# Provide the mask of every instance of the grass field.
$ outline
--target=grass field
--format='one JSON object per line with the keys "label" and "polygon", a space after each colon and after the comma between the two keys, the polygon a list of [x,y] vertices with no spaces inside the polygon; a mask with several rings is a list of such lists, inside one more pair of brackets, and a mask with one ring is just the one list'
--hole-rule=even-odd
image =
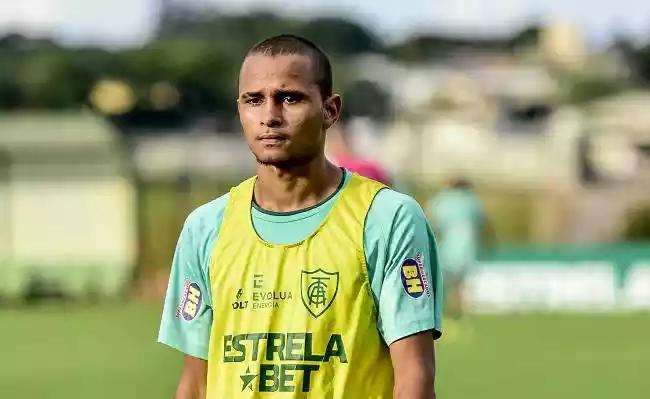
{"label": "grass field", "polygon": [[[457,340],[442,340],[438,346],[438,393],[440,399],[473,398],[489,399],[608,398],[650,398],[650,314],[604,315],[539,315],[482,316],[474,318],[472,334],[461,334]],[[0,398],[91,398],[95,399],[112,398],[171,398],[180,365],[181,355],[155,343],[160,306],[132,303],[83,307],[79,305],[5,309],[0,310]]]}

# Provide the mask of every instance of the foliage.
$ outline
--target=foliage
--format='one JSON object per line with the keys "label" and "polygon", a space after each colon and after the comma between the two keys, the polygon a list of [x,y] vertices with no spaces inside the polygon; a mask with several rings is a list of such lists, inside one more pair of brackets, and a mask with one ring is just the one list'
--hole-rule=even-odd
{"label": "foliage", "polygon": [[635,241],[650,241],[650,203],[646,203],[644,204],[640,204],[630,209],[626,216],[626,225],[624,229],[623,236],[626,240]]}
{"label": "foliage", "polygon": [[639,77],[645,84],[650,85],[650,44],[648,44],[633,53],[632,57],[636,65],[637,73]]}
{"label": "foliage", "polygon": [[[111,118],[126,131],[139,127],[170,127],[186,125],[194,120],[209,119],[212,126],[221,130],[234,126],[236,103],[238,69],[247,49],[262,38],[281,33],[298,34],[314,40],[331,56],[334,66],[335,88],[346,95],[347,114],[384,118],[390,114],[390,94],[347,70],[348,59],[363,53],[384,53],[396,61],[409,62],[428,62],[450,57],[463,50],[478,51],[493,50],[507,52],[518,47],[536,45],[539,34],[539,26],[529,26],[509,38],[457,37],[428,34],[416,35],[400,43],[386,45],[371,31],[360,25],[343,18],[324,17],[308,21],[265,13],[238,15],[222,15],[212,12],[186,10],[177,7],[162,18],[156,36],[142,47],[111,51],[97,48],[73,48],[61,46],[51,40],[26,38],[15,33],[0,37],[0,110],[31,109],[70,109],[89,106],[89,95],[96,83],[104,79],[121,81],[131,88],[137,98],[135,105],[128,113]],[[567,101],[577,103],[613,93],[625,87],[621,82],[579,77],[568,81],[566,93]],[[639,50],[627,45],[625,54],[640,79],[650,82],[650,45]],[[165,110],[155,106],[150,94],[152,87],[161,83],[178,91],[178,101]]]}
{"label": "foliage", "polygon": [[512,47],[519,47],[534,46],[538,45],[541,28],[537,25],[532,25],[523,29],[519,32],[514,35],[510,42]]}
{"label": "foliage", "polygon": [[215,16],[200,18],[193,14],[180,13],[163,21],[157,37],[143,47],[112,52],[94,48],[78,49],[61,47],[49,40],[31,39],[13,34],[0,39],[0,109],[37,108],[55,109],[76,108],[86,105],[89,92],[97,81],[106,78],[121,80],[130,85],[138,96],[137,106],[130,114],[118,118],[117,122],[136,123],[141,120],[146,124],[160,115],[170,117],[169,112],[153,113],[149,95],[150,87],[157,82],[166,82],[177,88],[182,95],[174,111],[181,114],[233,114],[235,110],[236,78],[241,60],[250,46],[262,38],[281,33],[295,33],[314,40],[334,57],[347,57],[358,53],[381,50],[382,45],[372,34],[360,26],[342,19],[326,18],[307,21],[279,17],[269,14],[255,14],[240,16]]}
{"label": "foliage", "polygon": [[564,80],[563,100],[571,104],[582,104],[600,98],[620,93],[629,87],[630,83],[626,81],[585,76],[573,76]]}
{"label": "foliage", "polygon": [[345,105],[343,109],[344,113],[344,119],[352,115],[368,117],[378,120],[385,120],[390,118],[392,112],[389,94],[384,91],[377,83],[364,80],[359,80],[348,85],[343,93],[343,97],[345,101]]}
{"label": "foliage", "polygon": [[509,50],[511,46],[509,40],[478,38],[461,38],[429,34],[416,36],[406,41],[390,47],[387,51],[389,55],[398,60],[409,62],[426,62],[441,58],[448,57],[460,49],[475,51],[494,50]]}

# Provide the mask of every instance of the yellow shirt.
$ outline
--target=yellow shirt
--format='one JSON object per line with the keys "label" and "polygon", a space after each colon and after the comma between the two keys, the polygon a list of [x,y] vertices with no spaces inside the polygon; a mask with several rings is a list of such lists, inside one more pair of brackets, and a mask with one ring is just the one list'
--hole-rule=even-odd
{"label": "yellow shirt", "polygon": [[388,398],[392,397],[393,376],[389,353],[377,329],[377,314],[367,275],[363,245],[364,222],[373,198],[383,185],[367,179],[354,175],[319,228],[302,241],[289,245],[272,245],[259,238],[252,224],[250,212],[255,178],[249,179],[232,190],[210,264],[210,282],[215,320],[211,329],[208,359],[207,398]]}

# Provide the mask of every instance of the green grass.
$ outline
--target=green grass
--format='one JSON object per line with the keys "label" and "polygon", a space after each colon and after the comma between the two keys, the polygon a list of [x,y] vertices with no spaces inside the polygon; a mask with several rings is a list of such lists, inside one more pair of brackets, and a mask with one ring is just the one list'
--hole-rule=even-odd
{"label": "green grass", "polygon": [[524,398],[528,399],[621,398],[647,398],[650,390],[650,314],[605,315],[546,314],[537,315],[483,316],[475,319],[473,337],[460,335],[459,341],[446,343],[442,341],[438,351],[439,367],[438,373],[440,398]]}
{"label": "green grass", "polygon": [[[438,341],[438,392],[441,399],[472,398],[490,399],[585,398],[647,398],[650,386],[650,314],[596,315],[551,314],[539,315],[483,316],[473,319],[473,332],[462,331],[457,340]],[[133,303],[124,305],[62,306],[4,309],[0,313],[0,398],[122,398],[172,398],[182,356],[155,342],[160,306]]]}
{"label": "green grass", "polygon": [[68,399],[83,398],[103,399],[114,398],[171,398],[182,359],[175,352],[155,343],[160,306],[136,304],[88,306],[73,305],[65,307],[35,308],[22,308],[0,311],[0,398],[64,398]]}

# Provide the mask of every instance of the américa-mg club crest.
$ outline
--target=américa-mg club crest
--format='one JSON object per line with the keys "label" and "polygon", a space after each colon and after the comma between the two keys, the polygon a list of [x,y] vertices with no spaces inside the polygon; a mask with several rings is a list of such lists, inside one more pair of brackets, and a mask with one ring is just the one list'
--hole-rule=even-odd
{"label": "am\u00e9rica-mg club crest", "polygon": [[302,270],[301,274],[301,294],[302,302],[313,317],[317,318],[323,314],[330,307],[334,300],[338,291],[339,279],[339,272],[327,272],[321,268],[311,271]]}

